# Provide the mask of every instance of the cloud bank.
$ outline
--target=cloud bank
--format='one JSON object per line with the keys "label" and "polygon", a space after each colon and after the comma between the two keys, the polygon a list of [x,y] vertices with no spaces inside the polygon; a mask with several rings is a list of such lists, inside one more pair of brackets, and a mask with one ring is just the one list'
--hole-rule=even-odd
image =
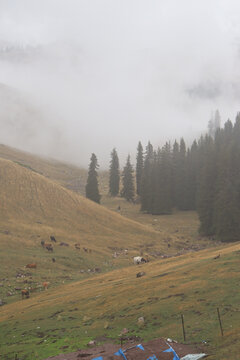
{"label": "cloud bank", "polygon": [[239,49],[240,27],[237,15],[240,9],[238,1],[215,0],[196,2],[189,0],[178,1],[136,0],[121,1],[103,0],[11,0],[0,0],[0,82],[8,87],[8,95],[2,90],[0,94],[0,114],[1,132],[0,141],[32,151],[70,161],[84,166],[88,164],[91,152],[95,152],[102,167],[107,166],[112,148],[116,147],[123,163],[128,153],[134,154],[139,139],[145,144],[150,140],[156,145],[184,136],[187,140],[197,136],[206,129],[211,112],[218,108],[223,120],[234,119],[239,108],[240,82]]}

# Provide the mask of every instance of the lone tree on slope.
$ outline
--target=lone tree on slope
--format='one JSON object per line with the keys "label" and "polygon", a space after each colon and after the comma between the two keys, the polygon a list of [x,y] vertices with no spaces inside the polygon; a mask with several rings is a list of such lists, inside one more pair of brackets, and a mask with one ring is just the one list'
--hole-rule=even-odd
{"label": "lone tree on slope", "polygon": [[111,196],[117,196],[119,192],[120,175],[119,170],[119,161],[117,152],[115,148],[114,148],[111,153],[111,157],[109,175],[109,192]]}
{"label": "lone tree on slope", "polygon": [[100,203],[100,199],[101,197],[99,193],[98,185],[98,181],[97,179],[98,175],[97,170],[99,166],[98,164],[96,155],[93,153],[92,153],[90,162],[89,166],[87,182],[86,187],[86,197],[91,200],[97,202],[95,203]]}

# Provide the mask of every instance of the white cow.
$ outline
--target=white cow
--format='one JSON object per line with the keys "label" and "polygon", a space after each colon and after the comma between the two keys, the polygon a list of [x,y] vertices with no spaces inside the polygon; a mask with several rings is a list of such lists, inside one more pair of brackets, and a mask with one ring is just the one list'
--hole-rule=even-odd
{"label": "white cow", "polygon": [[148,262],[147,261],[147,260],[140,256],[137,256],[133,258],[134,264],[138,265],[139,264]]}

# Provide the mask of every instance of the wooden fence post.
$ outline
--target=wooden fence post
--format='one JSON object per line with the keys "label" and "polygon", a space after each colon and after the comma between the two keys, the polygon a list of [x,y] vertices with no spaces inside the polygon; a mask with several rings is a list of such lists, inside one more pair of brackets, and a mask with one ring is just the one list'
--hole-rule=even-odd
{"label": "wooden fence post", "polygon": [[217,311],[219,323],[221,331],[221,335],[223,336],[223,330],[220,316],[219,308],[217,308]]}
{"label": "wooden fence post", "polygon": [[183,335],[184,341],[186,341],[186,337],[184,323],[184,317],[182,313],[181,315],[182,325]]}

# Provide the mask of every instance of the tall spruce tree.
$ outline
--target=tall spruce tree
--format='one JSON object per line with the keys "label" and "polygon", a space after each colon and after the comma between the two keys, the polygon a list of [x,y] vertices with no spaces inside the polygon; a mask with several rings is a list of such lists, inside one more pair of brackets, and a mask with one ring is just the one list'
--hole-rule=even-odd
{"label": "tall spruce tree", "polygon": [[120,178],[119,163],[118,155],[116,149],[114,148],[111,153],[111,157],[109,173],[109,192],[112,197],[113,195],[113,197],[118,195],[119,191]]}
{"label": "tall spruce tree", "polygon": [[141,184],[143,169],[144,162],[143,155],[143,148],[141,142],[139,141],[137,149],[136,164],[136,191],[137,195],[140,195],[141,189]]}
{"label": "tall spruce tree", "polygon": [[206,236],[210,236],[214,235],[214,204],[216,196],[216,179],[217,175],[216,166],[216,160],[214,148],[214,142],[211,136],[207,135],[204,140],[204,143],[202,143],[203,159],[203,164],[200,173],[200,179],[198,188],[197,201],[197,209],[200,221],[200,226],[199,230],[200,234]]}
{"label": "tall spruce tree", "polygon": [[195,139],[190,149],[189,148],[187,152],[186,163],[186,199],[185,206],[186,210],[196,210],[196,202],[197,180],[198,158],[198,146],[196,141]]}
{"label": "tall spruce tree", "polygon": [[97,170],[99,166],[98,164],[96,155],[93,153],[92,153],[90,162],[89,166],[87,182],[86,187],[86,197],[91,200],[97,203],[100,203],[100,196],[98,186],[98,178],[97,180],[98,175]]}
{"label": "tall spruce tree", "polygon": [[173,201],[172,196],[172,164],[171,147],[169,143],[166,143],[164,147],[156,153],[154,153],[154,158],[152,174],[152,184],[153,192],[151,213],[156,215],[167,214],[171,214],[172,210]]}
{"label": "tall spruce tree", "polygon": [[144,161],[144,165],[142,174],[141,185],[140,197],[141,203],[141,211],[145,211],[149,213],[151,213],[152,209],[153,193],[152,180],[152,174],[154,159],[154,153],[152,144],[149,141],[148,144],[146,148],[146,151]]}
{"label": "tall spruce tree", "polygon": [[172,193],[173,203],[173,207],[177,207],[177,203],[178,195],[177,196],[178,188],[178,168],[179,150],[179,145],[176,139],[173,145],[172,156]]}
{"label": "tall spruce tree", "polygon": [[186,171],[186,147],[185,142],[183,138],[181,138],[180,143],[178,155],[176,164],[175,175],[175,193],[176,205],[179,210],[187,210],[187,195],[186,178],[187,180]]}
{"label": "tall spruce tree", "polygon": [[215,136],[216,131],[220,128],[221,124],[221,119],[220,114],[218,110],[216,110],[214,115],[212,114],[210,119],[208,123],[208,134],[213,137]]}
{"label": "tall spruce tree", "polygon": [[134,171],[130,161],[130,155],[128,155],[125,167],[124,166],[122,177],[122,183],[123,187],[121,192],[121,196],[125,198],[128,201],[133,201],[135,197],[134,178]]}

